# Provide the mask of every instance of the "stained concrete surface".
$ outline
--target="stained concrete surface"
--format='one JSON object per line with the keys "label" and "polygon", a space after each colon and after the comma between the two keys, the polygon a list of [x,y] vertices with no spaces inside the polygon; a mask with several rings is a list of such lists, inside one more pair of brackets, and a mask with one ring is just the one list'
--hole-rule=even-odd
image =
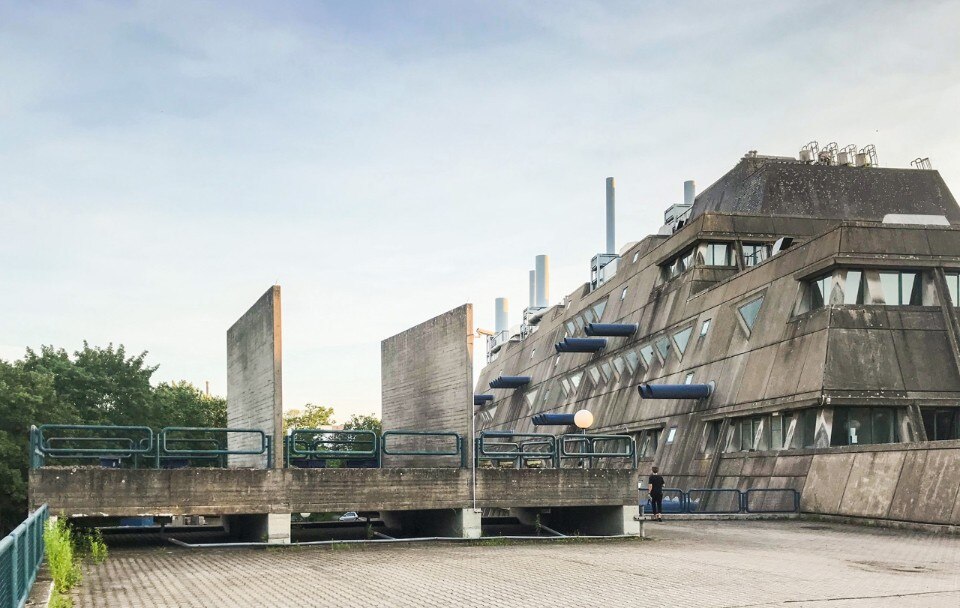
{"label": "stained concrete surface", "polygon": [[960,605],[960,538],[801,521],[772,521],[671,522],[647,525],[649,540],[480,545],[448,544],[355,546],[345,549],[310,547],[269,550],[236,549],[190,550],[180,548],[115,550],[105,564],[85,567],[83,584],[73,593],[77,607],[205,606],[526,606],[713,606],[931,607]]}

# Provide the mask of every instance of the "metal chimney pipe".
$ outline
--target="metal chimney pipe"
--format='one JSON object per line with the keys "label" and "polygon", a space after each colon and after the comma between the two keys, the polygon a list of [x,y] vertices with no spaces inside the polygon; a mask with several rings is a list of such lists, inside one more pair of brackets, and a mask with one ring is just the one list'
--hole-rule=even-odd
{"label": "metal chimney pipe", "polygon": [[529,270],[529,308],[536,308],[536,270]]}
{"label": "metal chimney pipe", "polygon": [[615,223],[615,183],[613,177],[606,177],[606,253],[611,254],[616,254]]}
{"label": "metal chimney pipe", "polygon": [[495,330],[497,334],[509,330],[509,325],[508,315],[509,307],[509,302],[508,298],[495,298]]}
{"label": "metal chimney pipe", "polygon": [[688,180],[684,182],[684,204],[693,205],[695,200],[696,191],[695,180]]}
{"label": "metal chimney pipe", "polygon": [[535,257],[536,279],[536,307],[543,308],[549,306],[549,257],[546,255],[539,255]]}

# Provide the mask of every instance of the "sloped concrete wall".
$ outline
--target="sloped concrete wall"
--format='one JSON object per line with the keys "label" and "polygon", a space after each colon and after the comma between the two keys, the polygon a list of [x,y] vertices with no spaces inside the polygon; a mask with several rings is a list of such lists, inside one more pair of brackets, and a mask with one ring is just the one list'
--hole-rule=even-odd
{"label": "sloped concrete wall", "polygon": [[[451,431],[470,438],[471,428],[473,381],[473,354],[472,305],[466,304],[382,341],[381,349],[382,405],[383,430],[434,431]],[[386,456],[384,467],[439,466],[459,466],[459,457]],[[450,440],[399,440],[395,438],[387,446],[405,450],[446,450],[453,446]],[[471,441],[465,441],[465,448],[470,455]]]}
{"label": "sloped concrete wall", "polygon": [[[280,286],[276,285],[268,289],[246,313],[227,330],[227,406],[228,428],[260,429],[273,439],[273,466],[282,466],[282,362]],[[228,443],[230,450],[259,450],[261,441],[259,437],[251,435],[229,434]],[[229,467],[262,467],[267,463],[264,455],[229,455]]]}
{"label": "sloped concrete wall", "polygon": [[[801,492],[801,510],[806,513],[932,524],[960,525],[960,440],[922,443],[856,446],[828,450],[802,450],[788,455],[771,452],[724,455],[718,471],[717,486],[745,490],[768,488],[792,488]],[[772,506],[773,497],[765,497],[767,507]]]}

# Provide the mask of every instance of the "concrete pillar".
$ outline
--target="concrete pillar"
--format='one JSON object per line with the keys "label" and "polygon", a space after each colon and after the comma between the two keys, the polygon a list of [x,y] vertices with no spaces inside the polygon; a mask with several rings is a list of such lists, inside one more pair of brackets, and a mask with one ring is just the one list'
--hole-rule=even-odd
{"label": "concrete pillar", "polygon": [[439,537],[476,539],[481,537],[481,514],[469,508],[467,509],[452,509],[401,511],[385,511],[380,513],[381,518],[388,529],[409,538],[426,537]]}
{"label": "concrete pillar", "polygon": [[291,540],[291,513],[269,513],[267,514],[251,514],[229,515],[224,516],[223,521],[224,528],[226,532],[241,542],[263,542],[271,544],[289,544]]}

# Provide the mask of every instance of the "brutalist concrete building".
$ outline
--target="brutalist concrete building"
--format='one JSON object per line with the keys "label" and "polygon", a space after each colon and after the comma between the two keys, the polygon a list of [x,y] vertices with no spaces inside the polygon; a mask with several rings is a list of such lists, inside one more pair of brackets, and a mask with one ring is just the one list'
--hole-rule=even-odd
{"label": "brutalist concrete building", "polygon": [[[520,326],[511,330],[499,314],[497,333],[489,339],[486,364],[475,391],[494,396],[476,406],[479,428],[534,432],[533,414],[590,411],[596,416],[591,432],[628,433],[636,438],[642,469],[657,463],[676,488],[795,488],[803,493],[804,510],[833,514],[960,524],[960,327],[957,310],[960,288],[960,208],[938,172],[922,161],[912,169],[879,168],[872,148],[821,151],[808,145],[798,158],[747,154],[730,171],[694,198],[692,183],[686,184],[686,203],[669,208],[662,231],[614,252],[612,234],[613,181],[608,179],[608,251],[592,259],[591,280],[551,307],[546,300],[546,259],[531,274],[531,301]],[[641,395],[640,385],[688,387],[659,398]],[[489,388],[499,376],[530,379],[518,388]]]}

